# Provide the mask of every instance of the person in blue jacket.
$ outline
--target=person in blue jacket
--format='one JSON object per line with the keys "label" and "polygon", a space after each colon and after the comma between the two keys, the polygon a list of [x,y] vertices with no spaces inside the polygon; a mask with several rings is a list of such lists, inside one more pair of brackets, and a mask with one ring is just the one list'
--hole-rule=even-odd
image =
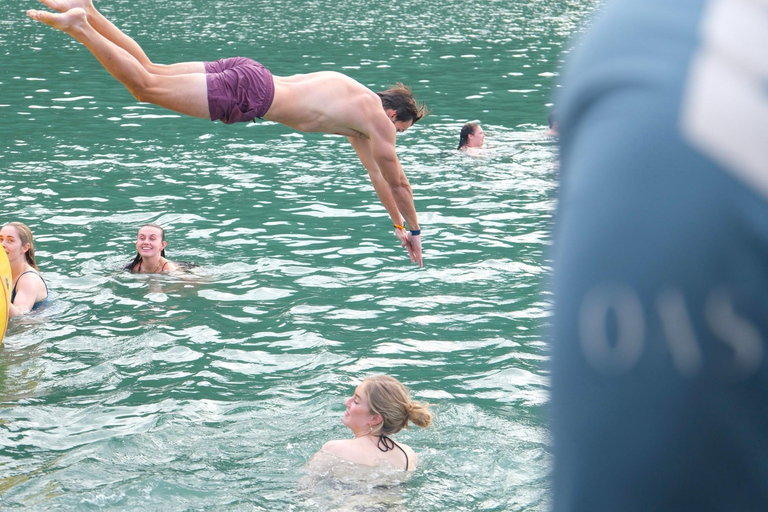
{"label": "person in blue jacket", "polygon": [[566,66],[562,91],[557,101],[560,126],[561,183],[554,244],[554,309],[552,358],[553,508],[556,512],[600,511],[768,511],[768,174],[768,9],[765,2],[741,0],[615,0],[607,3]]}

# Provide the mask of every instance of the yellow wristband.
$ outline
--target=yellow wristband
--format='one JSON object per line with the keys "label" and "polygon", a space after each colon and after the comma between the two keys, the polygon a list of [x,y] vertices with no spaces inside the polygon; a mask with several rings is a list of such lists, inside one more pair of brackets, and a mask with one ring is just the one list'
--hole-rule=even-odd
{"label": "yellow wristband", "polygon": [[404,226],[395,224],[394,226],[395,228],[405,230],[405,227]]}

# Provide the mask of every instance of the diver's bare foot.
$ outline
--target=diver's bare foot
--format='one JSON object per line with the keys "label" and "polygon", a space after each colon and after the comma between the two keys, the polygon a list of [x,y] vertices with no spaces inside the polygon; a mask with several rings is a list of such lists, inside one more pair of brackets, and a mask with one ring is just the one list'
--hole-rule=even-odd
{"label": "diver's bare foot", "polygon": [[86,10],[93,7],[92,0],[38,0],[53,10],[60,12],[66,12],[74,8],[82,8]]}
{"label": "diver's bare foot", "polygon": [[70,32],[82,24],[87,23],[85,10],[78,8],[73,8],[64,13],[51,13],[46,11],[28,10],[27,15],[32,19],[49,25],[64,32]]}

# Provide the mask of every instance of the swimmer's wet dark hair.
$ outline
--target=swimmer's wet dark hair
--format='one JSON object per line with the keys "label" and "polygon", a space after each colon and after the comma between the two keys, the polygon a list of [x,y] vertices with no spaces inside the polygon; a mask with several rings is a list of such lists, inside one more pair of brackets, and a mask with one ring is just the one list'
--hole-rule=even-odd
{"label": "swimmer's wet dark hair", "polygon": [[397,82],[394,86],[384,91],[375,93],[382,99],[382,104],[385,109],[390,109],[396,111],[396,121],[413,121],[414,124],[426,115],[429,111],[423,103],[417,103],[410,88],[399,82]]}
{"label": "swimmer's wet dark hair", "polygon": [[473,135],[480,123],[466,123],[462,128],[460,134],[460,140],[457,149],[460,150],[468,144],[468,139],[469,135]]}

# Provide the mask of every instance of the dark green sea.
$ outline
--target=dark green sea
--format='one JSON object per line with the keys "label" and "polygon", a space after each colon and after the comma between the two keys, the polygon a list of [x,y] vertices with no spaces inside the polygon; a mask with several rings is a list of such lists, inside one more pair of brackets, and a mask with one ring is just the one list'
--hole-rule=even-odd
{"label": "dark green sea", "polygon": [[[9,0],[0,27],[0,222],[24,221],[35,233],[38,263],[55,299],[46,309],[12,321],[0,352],[0,509],[9,510],[275,511],[279,510],[544,511],[550,507],[551,441],[546,427],[549,382],[546,331],[551,312],[549,247],[558,185],[557,143],[544,133],[560,70],[571,42],[600,0],[485,1],[429,0],[386,2],[333,0],[279,1],[103,0],[96,5],[159,63],[248,55],[282,76],[321,70],[342,71],[376,91],[404,81],[432,113],[398,138],[398,153],[412,186],[423,233],[424,269],[411,265],[353,150],[343,137],[300,133],[268,121],[230,126],[182,116],[135,100],[77,41],[24,16],[38,2]],[[380,503],[382,490],[370,485],[305,484],[307,460],[328,440],[350,435],[341,422],[344,400],[365,376],[390,373],[410,387],[416,399],[433,403],[434,426],[397,434],[420,454],[420,466],[408,482],[386,490],[386,504],[361,509],[359,503]],[[134,256],[137,227],[150,221],[167,227],[168,258],[198,265],[181,276],[135,276],[119,270]],[[488,149],[478,158],[455,151],[461,126],[472,119],[482,122]]]}

